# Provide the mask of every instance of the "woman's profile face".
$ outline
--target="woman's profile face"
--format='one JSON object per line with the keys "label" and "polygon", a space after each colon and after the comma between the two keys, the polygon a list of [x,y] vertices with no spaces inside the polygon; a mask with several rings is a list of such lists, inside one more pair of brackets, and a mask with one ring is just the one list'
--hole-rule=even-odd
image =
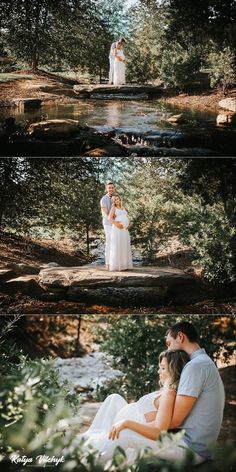
{"label": "woman's profile face", "polygon": [[167,359],[164,356],[161,361],[159,365],[159,371],[158,369],[159,379],[162,385],[165,383],[165,382],[170,376],[168,369]]}

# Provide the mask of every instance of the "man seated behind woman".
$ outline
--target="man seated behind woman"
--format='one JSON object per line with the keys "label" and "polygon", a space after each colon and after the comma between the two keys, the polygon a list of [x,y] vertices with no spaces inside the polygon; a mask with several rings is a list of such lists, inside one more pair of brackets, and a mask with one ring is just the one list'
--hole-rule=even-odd
{"label": "man seated behind woman", "polygon": [[[103,402],[89,430],[78,437],[85,440],[83,446],[85,451],[90,444],[99,451],[102,460],[111,459],[117,446],[121,447],[125,450],[128,464],[132,464],[140,451],[149,448],[157,457],[180,461],[184,460],[187,451],[191,451],[196,464],[211,458],[209,445],[217,440],[223,416],[224,402],[224,388],[217,368],[214,363],[198,343],[198,335],[192,323],[182,321],[169,328],[165,341],[169,349],[160,355],[159,374],[162,389],[143,396],[137,402],[129,404],[118,394],[111,395]],[[165,447],[160,448],[156,440],[161,432],[174,428],[183,428],[183,438],[173,443],[166,436]]]}

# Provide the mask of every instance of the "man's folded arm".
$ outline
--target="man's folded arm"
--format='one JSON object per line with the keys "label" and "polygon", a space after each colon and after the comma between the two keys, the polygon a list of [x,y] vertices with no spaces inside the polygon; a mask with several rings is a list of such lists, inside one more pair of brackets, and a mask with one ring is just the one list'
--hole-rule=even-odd
{"label": "man's folded arm", "polygon": [[109,211],[107,207],[101,207],[102,214],[104,218],[108,218],[109,214]]}
{"label": "man's folded arm", "polygon": [[197,397],[184,395],[177,394],[175,402],[173,414],[169,430],[170,429],[178,428],[181,425],[192,409],[197,399]]}

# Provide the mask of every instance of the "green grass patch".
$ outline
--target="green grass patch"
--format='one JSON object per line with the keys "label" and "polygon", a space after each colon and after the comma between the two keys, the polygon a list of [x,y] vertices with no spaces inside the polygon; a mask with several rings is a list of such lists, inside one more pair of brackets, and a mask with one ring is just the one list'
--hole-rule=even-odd
{"label": "green grass patch", "polygon": [[14,80],[23,79],[30,79],[30,80],[34,78],[35,77],[31,74],[26,74],[8,73],[0,73],[0,82],[9,82]]}

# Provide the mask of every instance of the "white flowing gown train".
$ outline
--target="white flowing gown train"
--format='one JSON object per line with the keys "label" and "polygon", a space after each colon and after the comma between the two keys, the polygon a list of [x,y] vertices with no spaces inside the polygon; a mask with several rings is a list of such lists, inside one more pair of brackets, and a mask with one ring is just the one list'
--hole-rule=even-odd
{"label": "white flowing gown train", "polygon": [[[116,85],[122,85],[126,83],[125,72],[125,63],[115,58],[114,63],[114,77],[113,84]],[[125,56],[124,55],[123,50],[117,50],[117,56],[124,60]]]}
{"label": "white flowing gown train", "polygon": [[118,446],[125,450],[128,464],[133,463],[137,455],[140,450],[149,448],[154,451],[157,450],[157,442],[149,439],[129,429],[125,429],[121,431],[118,439],[113,440],[109,439],[109,433],[114,423],[118,422],[122,420],[129,419],[140,423],[147,424],[145,418],[145,413],[152,411],[157,410],[155,406],[154,401],[160,393],[158,392],[153,392],[142,397],[135,403],[128,404],[124,398],[118,394],[113,394],[108,396],[99,409],[89,429],[84,433],[80,435],[80,439],[84,438],[83,450],[87,451],[89,446],[93,446],[101,455],[101,460],[105,462],[112,459],[115,450]]}
{"label": "white flowing gown train", "polygon": [[115,209],[115,221],[120,222],[124,227],[123,229],[119,229],[114,225],[112,225],[110,239],[109,269],[111,271],[120,271],[134,268],[133,267],[132,256],[130,241],[130,237],[128,229],[129,221],[127,213],[125,209]]}

